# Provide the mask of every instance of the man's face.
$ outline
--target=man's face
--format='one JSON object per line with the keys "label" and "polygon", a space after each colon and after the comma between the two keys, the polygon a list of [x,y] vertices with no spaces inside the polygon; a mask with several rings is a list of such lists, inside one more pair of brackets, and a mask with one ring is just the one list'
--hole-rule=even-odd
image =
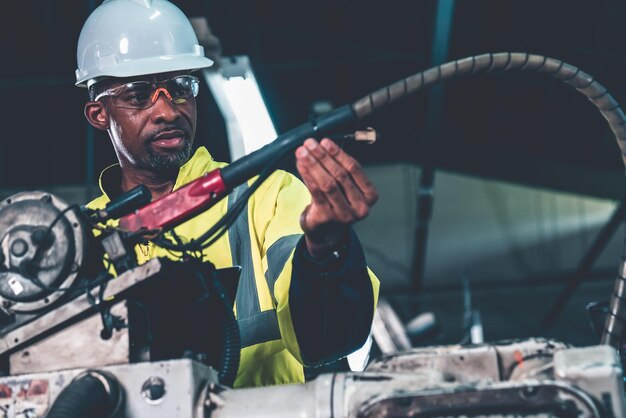
{"label": "man's face", "polygon": [[[108,121],[108,131],[120,162],[123,166],[127,163],[138,169],[150,171],[159,174],[171,171],[176,171],[190,158],[196,126],[196,105],[195,98],[191,98],[182,103],[177,104],[170,100],[164,92],[157,92],[156,100],[148,109],[132,109],[116,106],[110,96],[105,96],[98,100],[103,103]],[[106,80],[106,91],[126,84],[132,81],[161,81],[189,73],[177,73],[167,73],[122,79]]]}

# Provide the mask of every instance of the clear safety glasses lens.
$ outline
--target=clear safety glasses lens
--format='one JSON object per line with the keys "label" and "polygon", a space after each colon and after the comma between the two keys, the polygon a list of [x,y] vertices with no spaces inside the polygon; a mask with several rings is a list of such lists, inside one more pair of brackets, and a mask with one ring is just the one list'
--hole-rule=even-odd
{"label": "clear safety glasses lens", "polygon": [[162,93],[171,101],[175,104],[185,104],[191,99],[197,96],[199,89],[199,79],[190,75],[184,75],[160,82],[136,81],[103,92],[97,96],[95,101],[105,96],[109,96],[113,105],[117,107],[131,109],[147,109],[154,105]]}

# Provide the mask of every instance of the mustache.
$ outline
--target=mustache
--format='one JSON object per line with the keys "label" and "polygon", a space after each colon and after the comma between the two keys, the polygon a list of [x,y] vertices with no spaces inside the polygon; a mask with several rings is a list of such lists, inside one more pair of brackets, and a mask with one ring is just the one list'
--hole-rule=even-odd
{"label": "mustache", "polygon": [[188,140],[191,138],[191,134],[189,128],[181,125],[175,124],[163,126],[160,129],[148,135],[148,140],[147,138],[146,144],[153,142],[162,134],[168,132],[175,131],[179,131],[183,132],[185,139]]}

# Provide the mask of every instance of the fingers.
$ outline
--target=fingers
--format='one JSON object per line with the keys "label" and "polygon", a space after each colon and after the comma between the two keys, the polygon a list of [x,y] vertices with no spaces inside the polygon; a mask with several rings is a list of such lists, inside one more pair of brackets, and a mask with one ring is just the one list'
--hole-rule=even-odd
{"label": "fingers", "polygon": [[296,166],[312,196],[312,202],[321,209],[314,212],[322,216],[326,219],[319,219],[319,222],[324,222],[337,217],[340,221],[350,222],[346,214],[351,213],[348,202],[339,187],[337,183],[327,171],[320,165],[318,161],[306,147],[299,147],[296,152]]}
{"label": "fingers", "polygon": [[342,149],[329,139],[326,138],[321,141],[321,145],[328,153],[335,160],[347,171],[356,186],[363,196],[368,206],[372,206],[378,199],[378,194],[375,188],[363,171],[358,161],[349,155]]}
{"label": "fingers", "polygon": [[332,207],[338,221],[348,223],[361,219],[368,215],[370,207],[375,203],[378,197],[375,189],[364,173],[357,161],[346,153],[332,141],[328,139],[324,139],[321,144],[313,139],[308,139],[296,152],[298,169],[302,176],[313,197],[313,202],[328,204]]}
{"label": "fingers", "polygon": [[[327,148],[322,146],[312,139],[305,141],[304,145],[316,159],[321,167],[320,174],[329,185],[329,187],[334,187],[346,202],[346,209],[350,211],[352,216],[361,219],[368,214],[369,208],[364,201],[364,196],[355,183],[346,168],[341,164],[329,153]],[[331,140],[328,142],[334,145]]]}

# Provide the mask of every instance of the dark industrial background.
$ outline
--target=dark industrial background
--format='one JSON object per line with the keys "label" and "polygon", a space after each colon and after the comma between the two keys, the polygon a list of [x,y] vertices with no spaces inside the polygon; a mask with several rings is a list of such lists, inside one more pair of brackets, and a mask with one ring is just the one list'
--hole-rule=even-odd
{"label": "dark industrial background", "polygon": [[[331,1],[173,0],[189,16],[205,16],[222,45],[224,55],[248,55],[279,133],[306,121],[316,100],[342,105],[388,83],[431,66],[435,62],[489,52],[522,51],[551,56],[580,67],[603,83],[621,103],[626,96],[626,3],[617,0],[585,2],[545,1],[504,2],[495,0]],[[566,86],[539,76],[502,74],[454,81],[392,107],[368,120],[384,137],[372,147],[357,147],[350,149],[365,166],[400,162],[443,171],[499,180],[546,190],[616,200],[624,196],[623,168],[615,142],[603,118],[581,95]],[[0,80],[2,135],[0,146],[0,188],[8,190],[47,188],[64,184],[83,185],[92,190],[100,170],[116,160],[105,133],[90,132],[82,114],[86,91],[73,86],[78,34],[90,10],[101,2],[92,0],[36,0],[6,3],[0,27]],[[474,291],[475,304],[482,305],[487,339],[546,334],[579,344],[595,341],[581,307],[589,300],[608,298],[610,275],[600,274],[586,276],[587,284],[575,294],[563,317],[547,330],[538,323],[567,279],[548,283],[536,280],[499,287],[497,281]],[[403,320],[425,310],[450,307],[439,314],[443,332],[430,342],[453,342],[461,339],[462,299],[459,286],[389,293]],[[199,97],[199,125],[196,143],[207,145],[217,159],[228,160],[224,123],[206,87]]]}

